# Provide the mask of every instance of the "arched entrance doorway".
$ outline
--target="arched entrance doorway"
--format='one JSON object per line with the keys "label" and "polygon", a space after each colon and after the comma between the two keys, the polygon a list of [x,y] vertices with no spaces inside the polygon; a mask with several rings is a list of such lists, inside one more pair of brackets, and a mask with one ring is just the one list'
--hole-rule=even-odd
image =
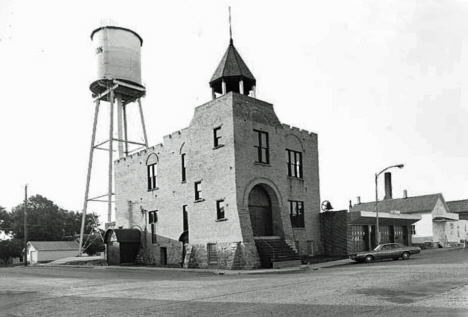
{"label": "arched entrance doorway", "polygon": [[265,189],[260,185],[255,185],[249,194],[248,207],[254,236],[273,236],[273,227],[272,206],[270,197]]}

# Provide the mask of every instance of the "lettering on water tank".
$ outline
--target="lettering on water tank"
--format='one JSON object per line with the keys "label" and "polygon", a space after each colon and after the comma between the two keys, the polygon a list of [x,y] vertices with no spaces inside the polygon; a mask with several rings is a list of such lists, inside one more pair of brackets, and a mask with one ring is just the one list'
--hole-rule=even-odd
{"label": "lettering on water tank", "polygon": [[96,48],[96,54],[99,54],[103,52],[103,48],[104,47],[100,46]]}

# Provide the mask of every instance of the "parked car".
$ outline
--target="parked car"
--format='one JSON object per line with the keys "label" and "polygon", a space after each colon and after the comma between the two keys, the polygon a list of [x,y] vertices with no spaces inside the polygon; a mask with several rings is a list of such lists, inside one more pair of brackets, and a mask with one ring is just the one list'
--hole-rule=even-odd
{"label": "parked car", "polygon": [[365,262],[369,263],[375,260],[388,259],[398,260],[400,257],[404,260],[408,260],[412,254],[416,254],[421,252],[421,248],[412,246],[406,246],[402,244],[398,243],[385,243],[377,246],[374,250],[361,252],[354,254],[350,254],[349,258],[357,262]]}

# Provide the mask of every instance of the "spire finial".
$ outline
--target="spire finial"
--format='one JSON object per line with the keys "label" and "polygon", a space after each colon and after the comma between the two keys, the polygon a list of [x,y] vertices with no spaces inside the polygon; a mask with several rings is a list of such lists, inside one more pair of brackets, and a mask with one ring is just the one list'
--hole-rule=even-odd
{"label": "spire finial", "polygon": [[232,35],[231,18],[231,8],[229,5],[229,23],[230,39],[230,43],[232,46],[233,42]]}

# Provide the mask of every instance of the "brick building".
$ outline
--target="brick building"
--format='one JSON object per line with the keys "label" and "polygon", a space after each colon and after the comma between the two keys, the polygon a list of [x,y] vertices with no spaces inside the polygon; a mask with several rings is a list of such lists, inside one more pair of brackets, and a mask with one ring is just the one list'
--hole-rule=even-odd
{"label": "brick building", "polygon": [[164,137],[163,143],[115,161],[116,227],[127,229],[138,229],[142,231],[142,245],[137,260],[147,264],[192,267],[213,267],[229,269],[244,269],[266,267],[288,260],[297,262],[300,254],[314,255],[321,250],[319,223],[320,200],[317,135],[312,133],[282,124],[276,115],[272,104],[256,99],[255,92],[256,80],[238,53],[232,40],[210,82],[213,100],[196,108],[194,115],[188,127]]}

